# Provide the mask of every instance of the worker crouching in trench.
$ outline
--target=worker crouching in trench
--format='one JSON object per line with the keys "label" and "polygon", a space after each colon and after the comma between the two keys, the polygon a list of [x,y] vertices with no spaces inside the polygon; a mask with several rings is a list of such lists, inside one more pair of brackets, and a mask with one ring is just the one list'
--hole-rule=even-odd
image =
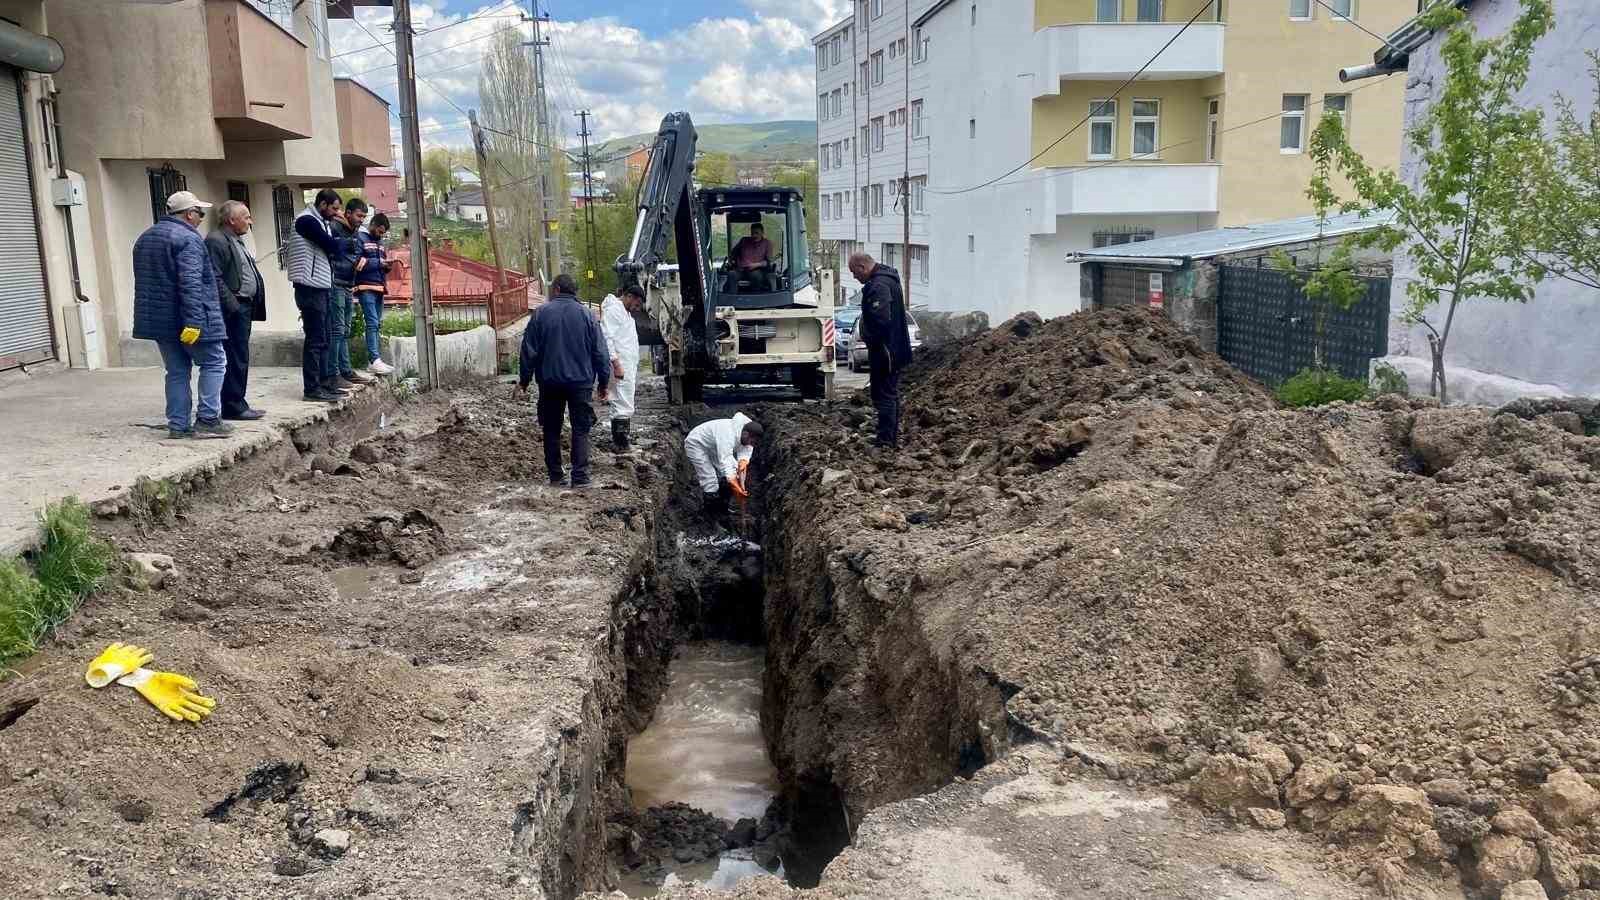
{"label": "worker crouching in trench", "polygon": [[748,498],[747,472],[754,449],[764,435],[762,427],[741,412],[727,419],[716,419],[700,424],[690,431],[684,442],[684,450],[701,490],[704,514],[714,523],[727,513],[731,497]]}

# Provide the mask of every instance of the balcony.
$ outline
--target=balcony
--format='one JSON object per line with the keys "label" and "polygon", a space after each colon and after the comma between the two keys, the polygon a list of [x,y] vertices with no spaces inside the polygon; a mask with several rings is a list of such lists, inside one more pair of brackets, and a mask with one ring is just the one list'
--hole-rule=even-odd
{"label": "balcony", "polygon": [[295,140],[312,137],[313,130],[306,45],[252,5],[241,0],[205,0],[210,56],[210,67],[214,115],[225,141],[272,141]]}
{"label": "balcony", "polygon": [[[1059,94],[1061,81],[1082,80],[1124,80],[1132,77],[1146,60],[1156,59],[1139,78],[1147,80],[1175,80],[1204,78],[1222,74],[1224,62],[1224,24],[1195,22],[1185,32],[1183,23],[1145,23],[1132,22],[1052,25],[1034,33],[1035,70],[1034,98]],[[1177,36],[1171,47],[1161,49]]]}
{"label": "balcony", "polygon": [[345,169],[365,169],[371,167],[385,167],[393,164],[388,103],[368,88],[349,78],[336,78],[334,85],[339,129],[341,158]]}
{"label": "balcony", "polygon": [[1123,216],[1180,213],[1217,213],[1219,208],[1219,166],[1215,164],[1128,163],[1119,165],[1040,169],[1030,174],[1040,179],[1039,199],[1033,209],[1034,218],[1032,234],[1050,234],[1055,232],[1055,219],[1059,216],[1097,215]]}

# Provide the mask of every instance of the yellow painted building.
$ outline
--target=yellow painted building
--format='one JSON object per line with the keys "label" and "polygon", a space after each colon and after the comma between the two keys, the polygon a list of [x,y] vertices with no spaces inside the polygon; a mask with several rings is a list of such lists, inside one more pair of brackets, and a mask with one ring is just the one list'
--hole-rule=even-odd
{"label": "yellow painted building", "polygon": [[[1338,69],[1370,58],[1380,35],[1392,32],[1417,12],[1410,0],[1038,0],[1034,12],[1035,43],[1046,61],[1032,106],[1031,141],[1036,167],[1217,165],[1217,225],[1263,221],[1311,213],[1305,190],[1312,173],[1306,143],[1322,113],[1342,107],[1354,145],[1376,166],[1398,167],[1402,136],[1403,77],[1341,84]],[[1151,58],[1157,61],[1119,94],[1117,89]]]}

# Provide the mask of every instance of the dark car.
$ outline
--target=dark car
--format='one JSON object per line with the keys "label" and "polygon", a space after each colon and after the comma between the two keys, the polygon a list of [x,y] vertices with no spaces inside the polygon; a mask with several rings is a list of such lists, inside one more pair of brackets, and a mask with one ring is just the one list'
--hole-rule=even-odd
{"label": "dark car", "polygon": [[834,315],[836,333],[835,338],[835,360],[848,360],[856,326],[862,313],[859,291],[851,296],[848,305],[836,309]]}

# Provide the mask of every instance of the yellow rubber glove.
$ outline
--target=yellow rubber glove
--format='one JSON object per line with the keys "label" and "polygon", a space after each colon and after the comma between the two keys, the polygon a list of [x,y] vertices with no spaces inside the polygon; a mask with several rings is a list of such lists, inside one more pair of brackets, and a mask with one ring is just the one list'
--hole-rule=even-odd
{"label": "yellow rubber glove", "polygon": [[183,328],[179,335],[180,342],[186,345],[193,345],[198,341],[201,335],[200,329],[196,327],[190,326]]}
{"label": "yellow rubber glove", "polygon": [[216,704],[214,699],[202,696],[195,692],[197,685],[193,680],[177,673],[159,672],[141,668],[118,680],[118,684],[134,688],[148,701],[165,715],[176,721],[200,722],[202,718],[210,715]]}
{"label": "yellow rubber glove", "polygon": [[119,643],[111,644],[96,658],[90,664],[85,674],[86,681],[92,688],[103,688],[119,678],[133,672],[153,660],[153,654],[141,647]]}

